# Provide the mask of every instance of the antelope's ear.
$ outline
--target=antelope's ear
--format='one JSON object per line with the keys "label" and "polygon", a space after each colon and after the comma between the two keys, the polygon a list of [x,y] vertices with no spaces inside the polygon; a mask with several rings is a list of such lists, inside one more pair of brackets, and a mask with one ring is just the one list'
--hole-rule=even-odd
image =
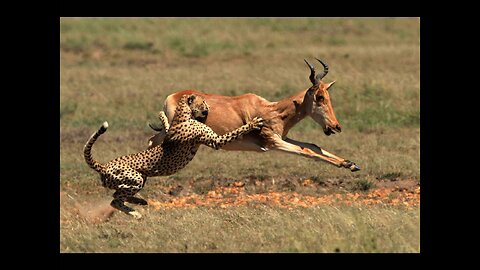
{"label": "antelope's ear", "polygon": [[309,88],[306,93],[306,96],[313,96],[314,94],[318,89],[318,87],[315,87],[313,86]]}
{"label": "antelope's ear", "polygon": [[336,80],[335,80],[330,83],[326,85],[325,89],[328,90],[329,90],[330,87],[334,84],[335,84]]}

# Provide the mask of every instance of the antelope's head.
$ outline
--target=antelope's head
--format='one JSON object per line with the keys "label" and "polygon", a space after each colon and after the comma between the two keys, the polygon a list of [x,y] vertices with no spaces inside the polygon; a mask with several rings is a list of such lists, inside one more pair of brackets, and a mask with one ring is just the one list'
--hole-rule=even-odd
{"label": "antelope's head", "polygon": [[315,75],[315,71],[314,66],[310,64],[305,60],[311,72],[309,78],[313,85],[306,92],[303,103],[306,105],[306,112],[318,123],[322,126],[324,133],[328,136],[337,132],[341,132],[341,127],[335,115],[329,94],[329,88],[336,82],[325,83],[321,80],[328,72],[328,65],[318,59],[317,59],[322,65],[324,69],[322,73]]}

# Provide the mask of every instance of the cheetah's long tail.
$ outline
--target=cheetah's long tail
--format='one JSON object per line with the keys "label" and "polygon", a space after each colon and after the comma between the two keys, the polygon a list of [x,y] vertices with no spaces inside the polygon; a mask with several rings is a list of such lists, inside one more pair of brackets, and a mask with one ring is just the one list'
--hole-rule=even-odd
{"label": "cheetah's long tail", "polygon": [[107,130],[108,126],[108,122],[105,121],[99,129],[98,131],[97,131],[93,134],[91,136],[87,142],[84,147],[84,157],[86,162],[89,166],[91,168],[99,172],[103,169],[103,165],[93,159],[91,152],[92,147],[95,142],[101,134],[102,134]]}

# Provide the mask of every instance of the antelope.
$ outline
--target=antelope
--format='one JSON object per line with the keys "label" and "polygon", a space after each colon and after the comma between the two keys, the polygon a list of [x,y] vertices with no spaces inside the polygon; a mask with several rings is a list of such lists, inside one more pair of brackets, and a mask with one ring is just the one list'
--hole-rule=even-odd
{"label": "antelope", "polygon": [[[335,155],[312,143],[301,142],[287,137],[288,131],[308,115],[321,126],[325,135],[329,136],[343,130],[335,115],[329,94],[329,90],[336,81],[326,83],[322,81],[329,71],[328,65],[319,59],[315,58],[323,65],[323,71],[315,76],[315,67],[304,59],[310,70],[310,79],[312,86],[294,95],[275,102],[271,102],[260,96],[250,93],[237,96],[227,96],[203,93],[197,90],[183,90],[169,95],[164,102],[163,110],[169,121],[172,121],[178,100],[184,95],[191,94],[204,97],[210,109],[207,115],[200,116],[197,119],[213,129],[218,134],[223,134],[239,126],[243,125],[255,117],[260,117],[264,119],[264,125],[262,129],[248,133],[241,139],[224,146],[222,150],[233,151],[250,151],[263,152],[274,150],[302,156],[318,161],[326,162],[340,168],[346,168],[353,172],[361,169],[353,162]],[[149,138],[149,149],[162,143],[165,134],[161,132]],[[163,130],[157,126],[150,124],[151,128],[157,131]]]}

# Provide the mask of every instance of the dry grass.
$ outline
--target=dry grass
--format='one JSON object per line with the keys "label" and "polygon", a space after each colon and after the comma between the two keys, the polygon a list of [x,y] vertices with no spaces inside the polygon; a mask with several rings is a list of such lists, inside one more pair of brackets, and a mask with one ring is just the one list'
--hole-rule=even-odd
{"label": "dry grass", "polygon": [[[291,130],[288,137],[317,144],[331,152],[356,162],[363,169],[355,174],[326,164],[281,153],[256,153],[216,151],[203,147],[187,167],[173,176],[150,179],[142,193],[148,198],[157,199],[168,196],[154,189],[173,182],[183,184],[193,181],[212,178],[244,179],[252,176],[265,180],[280,177],[296,179],[339,179],[359,188],[373,189],[380,179],[393,178],[420,180],[420,131],[419,18],[209,18],[148,18],[134,19],[112,18],[62,18],[60,25],[60,189],[76,199],[61,207],[61,252],[68,252],[283,252],[333,252],[337,248],[342,252],[419,252],[419,209],[373,206],[362,208],[347,206],[320,206],[304,209],[250,208],[226,209],[206,208],[151,211],[147,206],[144,220],[134,221],[121,213],[110,216],[108,204],[112,192],[101,188],[97,175],[85,165],[82,154],[83,143],[107,119],[111,127],[94,146],[93,155],[103,163],[120,155],[137,152],[146,148],[147,138],[153,134],[145,123],[155,120],[166,96],[174,91],[193,88],[212,93],[231,95],[253,92],[270,100],[277,100],[309,87],[308,69],[302,59],[318,57],[326,60],[330,67],[326,81],[337,80],[332,93],[333,106],[344,131],[327,138],[313,120],[307,118]],[[198,187],[198,192],[207,192],[211,186]]]}
{"label": "dry grass", "polygon": [[142,212],[146,217],[140,221],[129,219],[122,213],[116,212],[107,223],[96,223],[70,215],[69,220],[80,220],[63,224],[60,247],[63,252],[242,252],[412,252],[419,252],[419,209],[399,211],[398,208],[384,207],[350,207],[318,206],[310,208],[288,209],[265,207],[240,206],[226,209],[205,207],[161,210],[147,210]]}

